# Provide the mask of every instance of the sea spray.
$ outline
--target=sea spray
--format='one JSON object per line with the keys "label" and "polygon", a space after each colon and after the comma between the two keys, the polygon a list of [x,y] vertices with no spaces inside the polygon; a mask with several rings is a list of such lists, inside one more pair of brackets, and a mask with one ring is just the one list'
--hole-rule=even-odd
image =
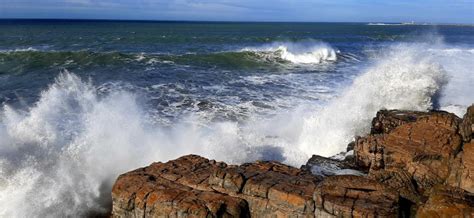
{"label": "sea spray", "polygon": [[352,140],[354,136],[368,133],[370,122],[379,109],[394,109],[426,111],[433,108],[433,99],[438,90],[447,82],[445,72],[442,67],[424,52],[428,45],[412,44],[402,44],[391,47],[386,56],[382,57],[374,66],[370,67],[358,77],[354,81],[342,94],[317,110],[305,119],[301,135],[298,144],[301,150],[309,154],[314,153],[325,156],[330,156],[344,150],[348,143]]}
{"label": "sea spray", "polygon": [[275,159],[288,155],[277,147],[260,142],[253,138],[246,138],[253,141],[245,141],[242,136],[249,135],[237,122],[227,121],[212,123],[203,123],[192,116],[185,118],[171,127],[154,126],[149,120],[150,116],[137,101],[137,97],[132,93],[118,89],[112,90],[106,95],[99,95],[97,89],[89,82],[85,82],[73,73],[63,72],[49,88],[42,92],[39,101],[26,110],[19,110],[5,104],[1,117],[0,128],[0,184],[0,217],[22,217],[34,215],[38,217],[51,216],[57,217],[83,215],[90,213],[105,213],[109,209],[111,185],[119,174],[155,161],[164,161],[191,153],[199,154],[211,158],[237,163],[259,159]]}

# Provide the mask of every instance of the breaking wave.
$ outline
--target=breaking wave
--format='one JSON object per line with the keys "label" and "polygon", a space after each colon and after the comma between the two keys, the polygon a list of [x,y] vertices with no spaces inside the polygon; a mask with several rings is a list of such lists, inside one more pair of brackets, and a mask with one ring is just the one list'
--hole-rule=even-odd
{"label": "breaking wave", "polygon": [[243,48],[242,51],[248,51],[260,53],[264,55],[275,55],[283,60],[289,61],[289,62],[297,64],[318,64],[327,61],[336,61],[338,51],[332,48],[332,47],[325,43],[312,40],[305,40],[307,41],[295,42],[276,42],[266,45],[258,47]]}
{"label": "breaking wave", "polygon": [[442,65],[424,53],[425,45],[409,45],[399,45],[392,48],[389,54],[354,80],[352,85],[343,91],[341,95],[334,99],[306,118],[303,124],[303,128],[299,142],[300,149],[310,154],[315,153],[325,156],[330,156],[344,150],[348,143],[353,140],[353,136],[366,134],[370,127],[371,120],[378,110],[383,108],[390,109],[415,110],[424,111],[434,108],[434,102],[438,92],[447,82],[447,75]]}
{"label": "breaking wave", "polygon": [[[11,64],[0,66],[0,73],[11,71],[11,69],[17,69],[18,73],[27,73],[34,70],[40,69],[51,68],[60,69],[65,68],[70,69],[102,67],[131,66],[136,66],[147,67],[164,64],[195,65],[209,67],[219,66],[223,68],[240,69],[248,69],[266,67],[288,67],[288,64],[318,64],[326,62],[333,62],[337,60],[339,51],[332,48],[327,44],[321,42],[309,41],[297,42],[299,43],[282,42],[269,44],[253,48],[246,48],[239,50],[223,51],[208,53],[163,54],[149,53],[131,53],[112,51],[107,52],[99,51],[90,51],[84,50],[70,51],[39,50],[34,48],[30,48],[0,51],[0,59],[7,61]],[[358,59],[349,54],[340,56],[351,61]]]}

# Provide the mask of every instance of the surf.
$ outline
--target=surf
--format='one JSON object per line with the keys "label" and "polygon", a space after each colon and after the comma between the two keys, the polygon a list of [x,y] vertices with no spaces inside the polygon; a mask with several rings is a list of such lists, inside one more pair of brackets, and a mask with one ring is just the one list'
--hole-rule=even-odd
{"label": "surf", "polygon": [[311,39],[295,42],[275,42],[261,46],[255,47],[248,47],[241,50],[242,51],[246,51],[255,52],[261,54],[265,56],[274,55],[283,60],[290,62],[294,64],[319,64],[325,62],[330,62],[337,61],[337,54],[341,52],[331,47],[329,44]]}
{"label": "surf", "polygon": [[[428,43],[399,43],[384,47],[374,57],[374,62],[362,69],[348,85],[318,104],[307,102],[284,109],[279,109],[270,116],[253,112],[242,120],[220,120],[204,119],[198,114],[187,114],[168,126],[153,122],[149,107],[141,102],[138,94],[119,87],[112,87],[105,93],[100,92],[101,87],[94,84],[86,78],[81,78],[72,72],[64,71],[58,75],[54,82],[41,92],[37,102],[28,106],[16,108],[10,105],[3,105],[0,116],[0,217],[45,216],[77,216],[93,213],[106,213],[110,208],[110,193],[111,185],[119,174],[148,164],[155,161],[164,161],[191,153],[231,163],[241,163],[257,160],[276,160],[298,167],[306,162],[312,154],[331,156],[345,150],[347,145],[354,137],[368,132],[370,121],[378,109],[428,110],[432,109],[461,110],[474,101],[472,94],[472,52],[463,48],[458,52],[449,51],[450,47],[441,42]],[[315,55],[314,64],[318,61],[331,61],[332,52],[313,52],[330,48],[318,44],[313,47],[294,49],[287,45],[286,50],[306,61],[306,55]],[[279,52],[281,44],[264,44],[253,52]]]}

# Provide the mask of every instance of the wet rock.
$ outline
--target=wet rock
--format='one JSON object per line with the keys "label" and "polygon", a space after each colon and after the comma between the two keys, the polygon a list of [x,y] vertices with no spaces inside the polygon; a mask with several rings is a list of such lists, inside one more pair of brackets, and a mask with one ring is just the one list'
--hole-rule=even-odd
{"label": "wet rock", "polygon": [[[314,155],[310,158],[306,164],[301,167],[301,169],[308,171],[315,175],[323,177],[335,175],[365,175],[364,172],[357,170],[355,165],[353,159],[352,155],[344,153],[330,158],[323,157],[318,155]],[[347,153],[353,153],[351,151]]]}

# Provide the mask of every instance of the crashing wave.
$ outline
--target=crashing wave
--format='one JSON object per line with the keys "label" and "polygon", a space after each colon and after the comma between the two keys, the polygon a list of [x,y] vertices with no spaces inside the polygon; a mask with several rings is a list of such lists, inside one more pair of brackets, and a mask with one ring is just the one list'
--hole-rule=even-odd
{"label": "crashing wave", "polygon": [[299,148],[309,154],[315,153],[324,156],[332,156],[345,149],[354,136],[368,133],[370,121],[379,109],[400,109],[425,111],[433,108],[433,102],[437,93],[447,81],[446,73],[442,66],[430,57],[425,55],[425,46],[410,44],[400,45],[390,48],[388,56],[384,57],[376,64],[368,69],[354,80],[352,85],[347,88],[340,96],[334,99],[306,118],[303,124],[303,129],[298,144]]}
{"label": "crashing wave", "polygon": [[258,47],[243,48],[242,51],[258,52],[263,52],[267,54],[276,54],[280,58],[287,61],[297,64],[317,64],[321,63],[325,61],[337,61],[337,54],[339,52],[326,43],[309,40],[310,41],[296,42],[277,42],[262,46]]}

